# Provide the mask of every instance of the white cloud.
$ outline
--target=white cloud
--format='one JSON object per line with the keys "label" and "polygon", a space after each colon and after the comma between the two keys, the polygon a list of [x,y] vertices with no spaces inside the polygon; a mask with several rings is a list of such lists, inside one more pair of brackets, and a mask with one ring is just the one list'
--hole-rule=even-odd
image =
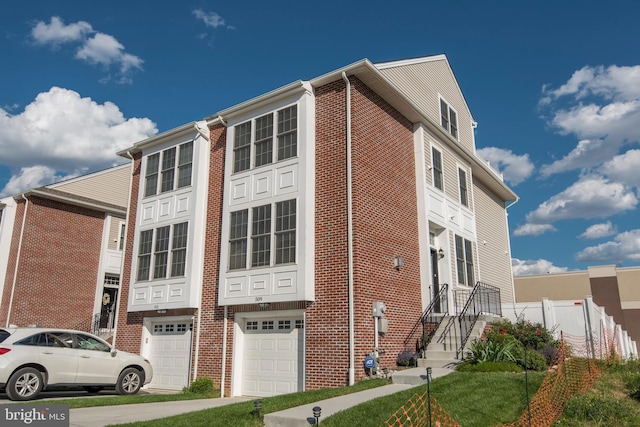
{"label": "white cloud", "polygon": [[552,262],[544,259],[532,260],[521,260],[516,258],[512,258],[512,270],[514,276],[532,275],[536,274],[555,273],[564,272],[568,270],[568,268],[554,266]]}
{"label": "white cloud", "polygon": [[37,22],[32,29],[31,34],[34,41],[39,44],[45,44],[58,45],[64,43],[76,41],[80,41],[88,34],[93,32],[92,26],[88,23],[80,20],[76,23],[65,25],[60,17],[54,16],[48,25],[42,21]]}
{"label": "white cloud", "polygon": [[528,223],[535,224],[548,224],[560,220],[578,218],[602,218],[636,208],[638,201],[634,193],[621,183],[609,181],[603,177],[595,176],[585,176],[560,193],[556,194],[546,201],[539,205],[537,209],[527,214],[526,218]]}
{"label": "white cloud", "polygon": [[196,18],[204,22],[206,26],[214,28],[225,27],[225,20],[219,15],[215,12],[206,12],[200,9],[196,9],[192,12],[196,17]]}
{"label": "white cloud", "polygon": [[534,169],[534,165],[530,160],[528,154],[520,155],[515,155],[512,151],[494,147],[485,147],[477,150],[477,154],[481,157],[490,162],[493,167],[497,167],[499,171],[503,174],[504,179],[515,186],[527,179],[532,173]]}
{"label": "white cloud", "polygon": [[527,223],[517,228],[513,233],[513,235],[518,237],[523,236],[529,236],[527,235],[537,236],[543,234],[547,232],[552,232],[557,231],[553,225],[549,224],[535,224]]}
{"label": "white cloud", "polygon": [[76,54],[77,59],[81,59],[93,64],[99,64],[107,66],[114,64],[120,64],[120,72],[125,74],[133,68],[141,70],[143,61],[138,57],[124,53],[124,46],[117,41],[113,36],[101,33],[96,33],[93,37],[86,40],[81,48],[79,48]]}
{"label": "white cloud", "polygon": [[583,262],[595,262],[612,261],[622,265],[622,260],[630,260],[634,262],[640,261],[640,229],[630,230],[619,234],[611,241],[594,246],[588,247],[581,251],[576,256],[577,260]]}
{"label": "white cloud", "polygon": [[[39,44],[57,46],[62,43],[76,42],[80,44],[74,57],[78,59],[93,65],[101,65],[108,69],[114,65],[118,67],[117,77],[116,81],[120,83],[131,83],[131,73],[135,70],[142,70],[143,60],[139,57],[125,52],[124,47],[114,36],[95,31],[89,23],[82,21],[67,25],[58,17],[52,17],[49,25],[40,20],[33,28],[31,34],[34,41]],[[105,81],[110,79],[101,79]]]}
{"label": "white cloud", "polygon": [[10,180],[0,192],[0,197],[18,194],[23,191],[66,179],[72,178],[80,174],[59,175],[55,170],[47,166],[37,165],[21,168],[17,175],[12,176]]}
{"label": "white cloud", "polygon": [[634,149],[614,157],[610,160],[604,163],[597,171],[605,175],[612,181],[623,182],[632,187],[640,188],[640,149]]}
{"label": "white cloud", "polygon": [[609,236],[613,235],[617,233],[617,228],[611,224],[611,220],[606,222],[592,225],[585,230],[579,237],[585,239],[595,239]]}
{"label": "white cloud", "polygon": [[[575,135],[580,141],[575,149],[563,158],[541,168],[542,175],[546,176],[571,170],[596,166],[616,155],[623,146],[640,141],[640,129],[637,125],[640,120],[640,66],[626,67],[611,66],[607,68],[600,67],[586,67],[575,72],[568,82],[556,89],[551,89],[547,86],[543,87],[544,96],[541,101],[542,106],[550,109],[551,115],[549,125],[563,135]],[[556,106],[560,101],[564,102],[563,107]]]}
{"label": "white cloud", "polygon": [[[99,104],[89,98],[83,98],[76,92],[64,88],[54,87],[47,92],[40,93],[20,114],[12,115],[0,108],[0,163],[15,169],[38,165],[45,166],[64,175],[73,174],[82,168],[94,169],[108,167],[121,160],[114,153],[157,133],[156,125],[148,118],[125,118],[117,106],[110,102]],[[13,177],[14,183],[25,182],[28,176],[38,171],[29,169]],[[43,179],[52,174],[47,175],[44,169],[39,171]]]}

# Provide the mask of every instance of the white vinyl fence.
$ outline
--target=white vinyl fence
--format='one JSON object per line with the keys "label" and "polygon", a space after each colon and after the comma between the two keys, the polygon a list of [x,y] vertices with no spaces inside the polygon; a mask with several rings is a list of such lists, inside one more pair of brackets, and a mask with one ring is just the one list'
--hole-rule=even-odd
{"label": "white vinyl fence", "polygon": [[521,318],[534,323],[540,323],[546,328],[555,332],[556,338],[560,338],[560,333],[586,338],[587,342],[592,342],[593,356],[597,358],[602,357],[596,349],[614,347],[618,355],[625,359],[638,357],[637,345],[614,319],[605,312],[604,308],[595,304],[591,296],[583,300],[573,301],[555,301],[543,298],[541,302],[531,302],[502,305],[502,316],[514,322]]}

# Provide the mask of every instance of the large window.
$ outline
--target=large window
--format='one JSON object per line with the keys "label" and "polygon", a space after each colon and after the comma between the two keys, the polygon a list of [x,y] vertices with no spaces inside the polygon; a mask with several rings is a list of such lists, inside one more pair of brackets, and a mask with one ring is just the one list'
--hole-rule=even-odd
{"label": "large window", "polygon": [[443,174],[442,157],[442,153],[432,146],[432,163],[433,183],[434,187],[439,188],[437,189],[443,190]]}
{"label": "large window", "polygon": [[[145,185],[144,196],[146,197],[170,191],[191,185],[192,174],[193,142],[189,142],[164,150],[160,153],[151,154],[147,158],[145,176]],[[178,171],[176,175],[176,167]]]}
{"label": "large window", "polygon": [[230,230],[230,246],[229,269],[232,270],[246,268],[247,250],[248,224],[248,210],[243,210],[231,213]]}
{"label": "large window", "polygon": [[456,112],[443,100],[441,98],[440,103],[441,126],[449,132],[453,137],[457,139],[458,135],[457,116]]}
{"label": "large window", "polygon": [[145,230],[141,232],[138,249],[137,281],[142,281],[149,280],[151,275],[153,279],[163,279],[169,277],[180,277],[185,275],[186,257],[186,249],[188,222],[160,227],[154,230]]}
{"label": "large window", "polygon": [[470,286],[474,286],[474,277],[473,256],[472,245],[471,241],[464,239],[461,236],[455,235],[455,243],[457,267],[457,279],[459,284]]}
{"label": "large window", "polygon": [[460,203],[464,206],[468,206],[468,196],[467,183],[466,172],[462,169],[460,168],[458,169],[459,181]]}
{"label": "large window", "polygon": [[[248,242],[251,241],[250,262],[250,267],[260,267],[290,263],[296,262],[296,199],[275,203],[275,209],[271,204],[255,207],[250,210],[246,209],[231,213],[230,222],[229,253],[229,270],[247,269]],[[275,221],[271,220],[275,210]],[[250,222],[250,237],[248,234]],[[274,252],[270,249],[275,246]],[[252,218],[248,218],[250,212]]]}
{"label": "large window", "polygon": [[[233,164],[233,173],[249,170],[252,166],[251,161],[253,157],[253,167],[257,167],[297,156],[297,106],[294,105],[240,124],[234,127]],[[277,124],[276,136],[277,146],[274,151],[274,123]]]}

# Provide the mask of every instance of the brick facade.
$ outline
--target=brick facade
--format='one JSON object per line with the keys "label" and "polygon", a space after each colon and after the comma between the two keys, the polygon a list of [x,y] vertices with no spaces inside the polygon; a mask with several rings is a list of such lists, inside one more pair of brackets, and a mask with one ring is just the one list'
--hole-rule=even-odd
{"label": "brick facade", "polygon": [[[105,217],[104,213],[33,196],[29,198],[28,204],[23,200],[18,202],[8,265],[0,314],[0,322],[5,325],[10,304],[11,310],[8,322],[19,326],[37,324],[46,327],[77,328],[89,324],[93,312]],[[26,205],[27,214],[23,233],[21,228]],[[16,261],[18,264],[18,275],[13,286]]]}

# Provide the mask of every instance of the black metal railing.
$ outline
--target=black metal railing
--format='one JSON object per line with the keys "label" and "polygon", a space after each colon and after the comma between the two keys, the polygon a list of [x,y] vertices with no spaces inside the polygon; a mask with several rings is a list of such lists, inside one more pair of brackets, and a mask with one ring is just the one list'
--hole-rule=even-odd
{"label": "black metal railing", "polygon": [[70,329],[81,331],[88,332],[99,335],[104,332],[109,332],[114,329],[112,323],[109,312],[102,314],[98,313],[93,315],[92,319],[89,319],[78,324],[74,327]]}
{"label": "black metal railing", "polygon": [[422,353],[431,340],[443,319],[448,315],[448,284],[441,284],[439,290],[411,330],[404,342],[404,349],[410,351],[411,348],[415,348],[415,353]]}
{"label": "black metal railing", "polygon": [[456,358],[460,358],[466,343],[478,318],[482,314],[491,314],[501,316],[502,314],[499,288],[481,282],[477,282],[470,294],[463,308],[458,314],[458,320],[459,324],[461,341],[456,352]]}

